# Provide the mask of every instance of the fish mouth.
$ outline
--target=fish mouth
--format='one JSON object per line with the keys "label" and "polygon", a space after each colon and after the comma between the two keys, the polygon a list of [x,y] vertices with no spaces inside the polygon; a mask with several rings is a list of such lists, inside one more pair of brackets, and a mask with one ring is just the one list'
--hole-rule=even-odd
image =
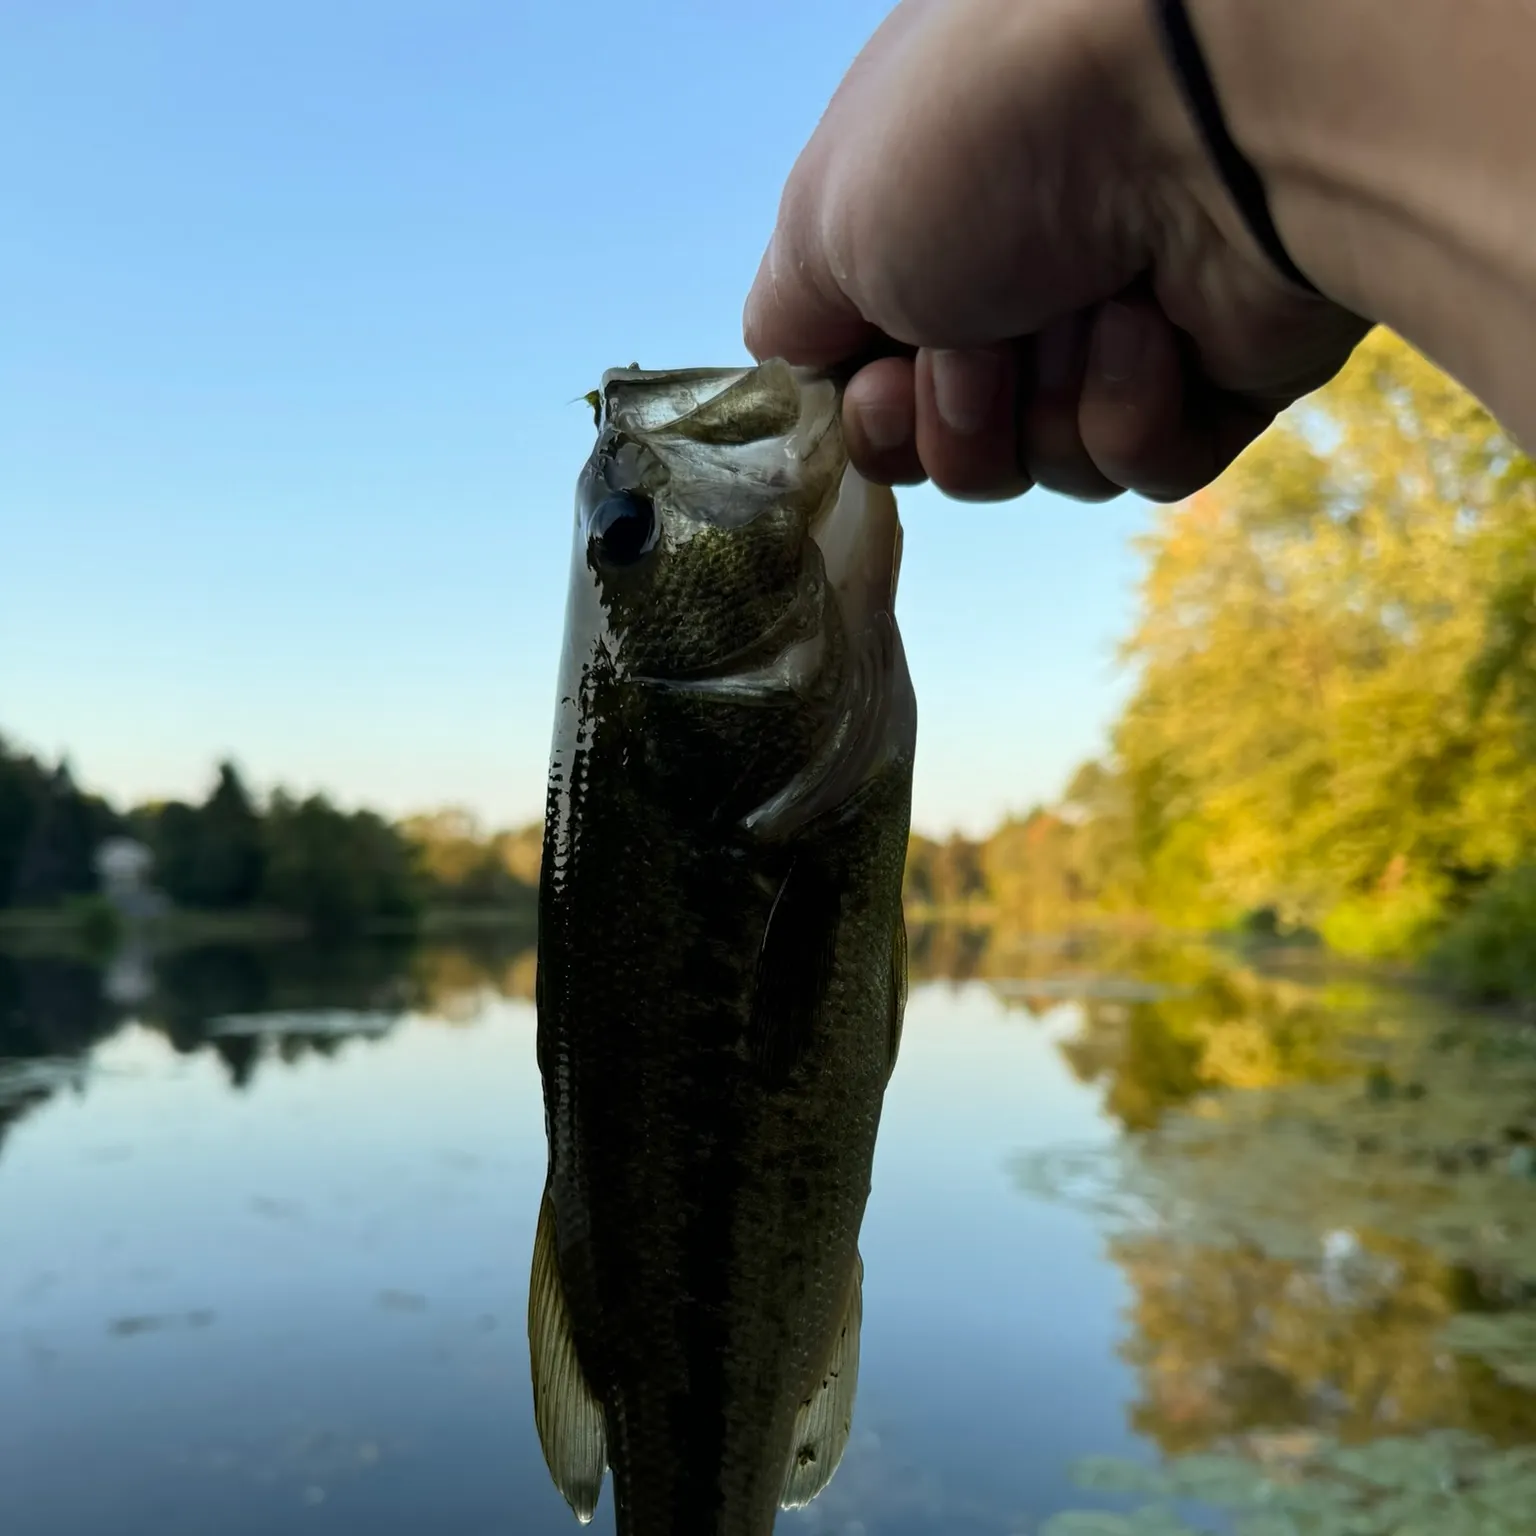
{"label": "fish mouth", "polygon": [[[819,501],[830,489],[843,453],[840,425],[841,388],[830,376],[776,359],[748,368],[651,371],[620,369],[605,372],[599,391],[601,413],[598,458],[613,457],[627,444],[640,445],[663,469],[670,499],[697,523],[725,530],[740,528],[790,496],[810,496]],[[719,495],[725,484],[732,488],[729,497]]]}
{"label": "fish mouth", "polygon": [[837,594],[844,627],[851,640],[861,633],[882,613],[893,617],[903,549],[903,534],[893,490],[866,480],[849,465],[845,470],[838,493],[811,526],[810,535],[820,550],[829,585]]}
{"label": "fish mouth", "polygon": [[643,370],[635,367],[605,370],[597,391],[603,415],[599,425],[642,436],[670,430],[756,370],[750,367],[665,370]]}
{"label": "fish mouth", "polygon": [[598,393],[603,407],[602,425],[632,436],[672,438],[703,445],[739,448],[759,443],[788,439],[792,457],[813,447],[838,419],[841,389],[829,376],[774,359],[749,367],[652,371],[614,368],[604,373]]}
{"label": "fish mouth", "polygon": [[[667,370],[611,369],[604,373],[599,390],[603,435],[643,442],[665,465],[672,492],[692,517],[725,529],[744,525],[805,483],[825,485],[808,520],[808,537],[819,548],[823,578],[806,577],[779,621],[740,650],[697,672],[636,680],[740,698],[803,686],[819,661],[821,620],[828,589],[835,592],[846,640],[855,643],[880,613],[892,614],[902,552],[902,533],[893,493],[864,479],[847,464],[841,433],[841,383],[831,375],[773,359],[750,367]],[[733,486],[733,496],[721,499],[716,491],[722,482]]]}
{"label": "fish mouth", "polygon": [[[827,604],[834,603],[843,659],[817,751],[781,789],[744,819],[745,830],[768,839],[788,836],[809,820],[840,805],[885,764],[913,750],[916,726],[915,699],[893,613],[904,539],[892,489],[866,480],[848,463],[841,433],[841,384],[828,375],[774,360],[752,368],[667,371],[612,370],[602,379],[603,433],[642,442],[665,465],[669,491],[701,521],[722,529],[741,526],[790,497],[806,498],[806,536],[821,558],[806,560],[799,587],[777,620],[745,647],[695,673],[630,676],[640,685],[735,705],[775,705],[793,697],[812,699],[823,687],[828,646]],[[722,483],[733,487],[730,497],[718,496]]]}

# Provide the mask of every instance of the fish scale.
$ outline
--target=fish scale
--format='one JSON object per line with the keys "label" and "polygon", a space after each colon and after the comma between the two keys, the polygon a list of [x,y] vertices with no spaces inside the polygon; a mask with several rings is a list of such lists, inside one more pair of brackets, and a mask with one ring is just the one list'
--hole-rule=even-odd
{"label": "fish scale", "polygon": [[605,376],[598,441],[580,482],[540,890],[538,1037],[550,1162],[536,1233],[529,1319],[536,1421],[553,1478],[580,1519],[590,1519],[610,1470],[619,1536],[767,1536],[779,1508],[813,1498],[835,1469],[847,1439],[856,1384],[862,1277],[858,1243],[885,1087],[894,1064],[906,984],[901,902],[916,725],[915,704],[892,613],[900,533],[890,492],[867,486],[846,466],[833,383],[779,362],[752,369]]}

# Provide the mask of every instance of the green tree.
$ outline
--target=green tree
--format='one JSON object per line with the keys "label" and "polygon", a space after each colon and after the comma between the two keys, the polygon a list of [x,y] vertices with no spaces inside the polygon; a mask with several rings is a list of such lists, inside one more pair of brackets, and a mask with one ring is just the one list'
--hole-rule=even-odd
{"label": "green tree", "polygon": [[134,827],[154,852],[156,881],[176,905],[194,908],[237,909],[252,906],[262,889],[266,849],[261,817],[235,766],[227,762],[220,764],[215,786],[201,807],[174,800],[139,809],[133,817]]}
{"label": "green tree", "polygon": [[12,749],[0,737],[0,907],[11,899],[21,861],[49,789],[48,775],[41,765],[29,755]]}
{"label": "green tree", "polygon": [[410,844],[393,826],[371,811],[341,812],[321,795],[297,801],[280,792],[274,795],[266,819],[264,901],[275,909],[302,917],[316,934],[327,938],[344,936],[379,923],[411,923],[420,915],[420,900]]}
{"label": "green tree", "polygon": [[129,818],[134,832],[152,851],[155,883],[178,906],[196,905],[198,888],[197,870],[199,845],[198,815],[195,807],[180,801],[169,801],[136,808]]}
{"label": "green tree", "polygon": [[235,767],[227,762],[220,764],[216,786],[197,815],[197,833],[193,877],[196,904],[212,908],[240,908],[249,906],[260,892],[264,873],[265,851],[261,819]]}
{"label": "green tree", "polygon": [[94,860],[97,846],[117,828],[118,818],[103,801],[80,793],[66,764],[61,764],[48,780],[17,858],[11,889],[11,899],[18,906],[52,906],[64,900],[93,892],[99,885]]}
{"label": "green tree", "polygon": [[1286,921],[1316,926],[1339,947],[1372,954],[1413,953],[1492,874],[1536,853],[1536,759],[1531,750],[1528,674],[1531,646],[1509,619],[1536,546],[1536,478],[1496,423],[1455,385],[1388,333],[1375,334],[1340,378],[1280,422],[1209,492],[1164,513],[1149,541],[1140,621],[1127,651],[1140,670],[1137,690],[1114,735],[1119,764],[1130,791],[1134,840],[1149,901],[1168,917],[1209,923],[1272,904]]}

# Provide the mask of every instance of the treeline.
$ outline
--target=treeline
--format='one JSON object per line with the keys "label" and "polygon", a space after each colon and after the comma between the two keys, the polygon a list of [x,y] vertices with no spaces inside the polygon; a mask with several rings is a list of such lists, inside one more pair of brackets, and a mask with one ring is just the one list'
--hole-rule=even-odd
{"label": "treeline", "polygon": [[0,741],[0,907],[47,911],[84,902],[101,892],[97,853],[107,840],[123,836],[143,843],[154,857],[150,882],[173,907],[191,912],[278,914],[320,934],[343,934],[371,928],[412,926],[431,908],[532,910],[539,858],[538,828],[486,836],[466,813],[445,812],[396,824],[368,810],[344,811],[319,794],[301,800],[280,790],[259,805],[232,764],[221,764],[209,795],[200,803],[169,801],[120,810],[77,787],[67,764],[51,768]]}
{"label": "treeline", "polygon": [[1463,990],[1486,997],[1536,996],[1536,467],[1465,393],[1389,333],[1375,333],[1338,380],[1291,411],[1209,492],[1163,511],[1146,543],[1139,620],[1124,652],[1137,680],[1105,761],[1080,770],[1060,804],[1013,822],[980,844],[914,842],[908,889],[938,905],[968,901],[1038,922],[1091,913],[1141,911],[1178,926],[1309,932],[1350,955],[1429,961]]}
{"label": "treeline", "polygon": [[941,842],[916,833],[910,839],[905,881],[905,901],[917,914],[996,917],[1020,928],[1050,930],[1114,914],[1131,914],[1143,910],[1132,840],[1127,789],[1115,773],[1093,761],[1078,769],[1060,803],[1006,821],[983,841],[955,835]]}
{"label": "treeline", "polygon": [[[1042,929],[1112,914],[1145,914],[1173,926],[1313,934],[1343,953],[1432,962],[1461,988],[1484,997],[1536,997],[1536,467],[1469,396],[1389,333],[1376,331],[1338,380],[1292,409],[1208,492],[1162,511],[1146,543],[1139,618],[1124,651],[1135,683],[1103,761],[1080,768],[1059,802],[1010,821],[984,841],[912,839],[906,891],[915,908],[972,910]],[[154,849],[158,883],[177,903],[200,908],[271,906],[321,926],[408,919],[431,903],[492,906],[529,892],[537,871],[538,830],[489,837],[456,813],[395,826],[368,812],[342,812],[321,798],[256,805],[229,767],[203,804],[144,807],[122,815],[24,755],[0,751],[0,903],[50,904],[95,888],[88,850],[119,825]]]}
{"label": "treeline", "polygon": [[77,789],[67,763],[50,770],[28,754],[12,751],[0,738],[0,905],[52,906],[70,898],[88,895],[96,888],[95,851],[102,841],[121,829],[124,820],[106,801]]}

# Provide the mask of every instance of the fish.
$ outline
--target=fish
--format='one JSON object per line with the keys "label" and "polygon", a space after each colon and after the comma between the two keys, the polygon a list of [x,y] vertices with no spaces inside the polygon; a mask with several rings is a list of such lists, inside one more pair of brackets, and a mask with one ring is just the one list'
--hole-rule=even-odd
{"label": "fish", "polygon": [[599,387],[597,441],[579,477],[540,878],[535,1006],[549,1158],[534,1240],[527,1313],[535,1423],[552,1480],[581,1522],[592,1519],[609,1473],[618,1536],[768,1536],[781,1509],[804,1506],[828,1484],[849,1440],[858,1373],[864,1282],[859,1240],[885,1092],[898,1054],[906,996],[906,937],[901,903],[916,739],[916,700],[894,613],[903,537],[893,492],[863,480],[847,461],[838,381],[775,359],[745,369],[609,370]]}

